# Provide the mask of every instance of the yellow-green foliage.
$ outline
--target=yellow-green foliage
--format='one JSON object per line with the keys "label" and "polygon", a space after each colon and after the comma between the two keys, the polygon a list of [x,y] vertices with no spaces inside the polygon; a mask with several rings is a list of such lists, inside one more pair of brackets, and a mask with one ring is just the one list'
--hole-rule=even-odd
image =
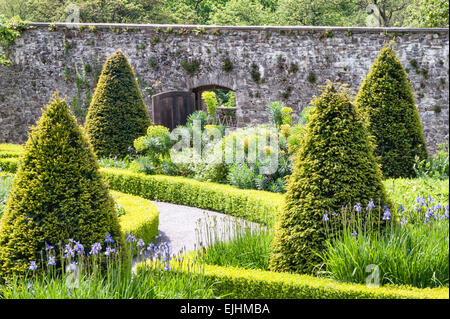
{"label": "yellow-green foliage", "polygon": [[90,146],[69,110],[65,101],[55,94],[44,110],[41,118],[31,132],[19,165],[0,225],[0,272],[2,276],[13,273],[25,273],[31,260],[39,261],[46,243],[58,248],[58,242],[66,242],[71,238],[78,240],[87,248],[95,242],[103,240],[106,234],[110,233],[116,241],[122,241],[120,227],[112,199],[100,175],[97,160]]}
{"label": "yellow-green foliage", "polygon": [[385,177],[411,177],[415,175],[413,168],[416,156],[423,160],[427,158],[426,146],[418,111],[415,105],[412,89],[406,73],[391,46],[385,46],[375,60],[366,78],[362,84],[355,101],[356,105],[361,111],[366,119],[370,134],[375,137],[377,146],[375,155],[381,156],[382,171]]}
{"label": "yellow-green foliage", "polygon": [[288,107],[284,107],[281,109],[282,123],[284,125],[291,125],[292,123],[292,117],[291,113],[293,112],[292,108]]}
{"label": "yellow-green foliage", "polygon": [[136,196],[122,193],[115,191],[110,191],[114,201],[124,208],[127,213],[124,215],[119,217],[121,228],[123,234],[132,234],[137,237],[142,239],[146,242],[153,242],[158,234],[159,218],[159,212],[157,206],[149,200]]}
{"label": "yellow-green foliage", "polygon": [[143,98],[138,86],[134,72],[125,55],[119,49],[112,56],[108,58],[104,65],[90,106],[86,120],[85,129],[89,139],[98,157],[117,157],[122,158],[126,156],[130,146],[133,146],[133,141],[140,136],[145,135],[147,128],[151,123]]}
{"label": "yellow-green foliage", "polygon": [[426,288],[422,289],[404,286],[385,286],[377,288],[359,284],[354,284],[338,282],[330,279],[304,275],[284,273],[278,273],[269,271],[244,269],[240,268],[206,265],[202,268],[205,276],[211,278],[212,282],[215,282],[214,286],[216,295],[224,295],[228,298],[237,299],[349,299],[449,299],[449,288]]}
{"label": "yellow-green foliage", "polygon": [[325,213],[339,212],[343,206],[359,203],[364,207],[371,200],[382,205],[389,204],[381,177],[381,172],[373,153],[373,146],[369,139],[363,122],[358,115],[346,89],[339,87],[335,84],[329,83],[324,88],[321,96],[312,101],[315,106],[306,129],[306,134],[297,153],[292,175],[289,177],[284,208],[278,219],[269,265],[271,270],[302,273],[311,273],[316,265],[321,261],[317,255],[323,248],[325,237],[325,231],[322,219]]}
{"label": "yellow-green foliage", "polygon": [[213,116],[216,112],[218,104],[216,93],[212,91],[204,91],[201,96],[202,99],[205,103],[207,107],[207,111],[209,115]]}
{"label": "yellow-green foliage", "polygon": [[189,178],[157,175],[148,175],[120,169],[100,169],[105,180],[107,180],[112,189],[122,192],[136,195],[148,199],[201,208],[220,212],[253,221],[268,224],[273,224],[276,212],[280,210],[282,202],[283,196],[279,194],[261,191],[237,189],[231,186],[227,185],[197,181]]}
{"label": "yellow-green foliage", "polygon": [[0,144],[0,159],[3,158],[10,158],[19,157],[23,152],[23,148],[21,145],[13,144]]}
{"label": "yellow-green foliage", "polygon": [[[101,168],[100,171],[104,179],[108,182],[111,189],[125,193],[136,195],[147,199],[160,201],[212,210],[266,224],[273,225],[277,212],[281,210],[283,199],[283,195],[264,191],[240,189],[228,185],[206,182],[202,182],[192,179],[182,177],[158,175],[149,175],[121,169]],[[17,159],[9,159],[13,165],[17,166]],[[13,173],[16,169],[4,170]],[[2,162],[0,158],[0,167]]]}
{"label": "yellow-green foliage", "polygon": [[18,157],[14,157],[2,158],[0,156],[0,171],[11,172],[15,172],[17,171],[18,163]]}

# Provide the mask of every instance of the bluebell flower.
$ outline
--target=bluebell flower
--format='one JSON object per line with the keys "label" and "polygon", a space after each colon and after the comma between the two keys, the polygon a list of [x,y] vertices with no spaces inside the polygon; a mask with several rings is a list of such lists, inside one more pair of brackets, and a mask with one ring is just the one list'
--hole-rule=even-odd
{"label": "bluebell flower", "polygon": [[125,241],[129,243],[135,243],[136,241],[135,235],[134,237],[132,234],[128,234],[128,235]]}
{"label": "bluebell flower", "polygon": [[79,241],[75,243],[74,249],[79,255],[83,255],[84,253],[84,248],[82,244]]}
{"label": "bluebell flower", "polygon": [[375,206],[374,202],[372,201],[373,200],[369,201],[368,206],[367,204],[366,210],[371,211]]}
{"label": "bluebell flower", "polygon": [[73,262],[69,264],[69,270],[75,272],[77,269],[78,262]]}
{"label": "bluebell flower", "polygon": [[145,242],[141,239],[140,238],[137,242],[137,246],[140,247],[144,247],[145,246]]}
{"label": "bluebell flower", "polygon": [[56,264],[55,256],[50,256],[48,260],[48,265],[55,266]]}
{"label": "bluebell flower", "polygon": [[354,207],[355,211],[359,213],[362,211],[360,203],[357,203]]}
{"label": "bluebell flower", "polygon": [[102,247],[100,243],[97,242],[91,245],[91,251],[88,253],[91,255],[97,255],[100,250],[101,252]]}
{"label": "bluebell flower", "polygon": [[352,236],[356,236],[359,234],[356,232],[357,231],[351,233]]}
{"label": "bluebell flower", "polygon": [[45,244],[46,246],[45,250],[48,251],[52,250],[55,248],[53,246],[49,245],[47,243]]}
{"label": "bluebell flower", "polygon": [[407,224],[407,220],[403,217],[400,222],[401,225]]}
{"label": "bluebell flower", "polygon": [[383,220],[390,220],[391,218],[391,214],[389,208],[386,206],[384,206],[384,211]]}
{"label": "bluebell flower", "polygon": [[105,237],[105,243],[111,243],[111,244],[115,242],[111,235],[110,234],[106,234]]}
{"label": "bluebell flower", "polygon": [[36,261],[31,261],[30,263],[29,270],[35,271],[38,267],[36,263]]}
{"label": "bluebell flower", "polygon": [[105,256],[109,256],[115,252],[115,249],[110,247],[107,247],[105,252],[104,254]]}
{"label": "bluebell flower", "polygon": [[328,221],[329,219],[328,214],[324,214],[322,220],[323,221]]}

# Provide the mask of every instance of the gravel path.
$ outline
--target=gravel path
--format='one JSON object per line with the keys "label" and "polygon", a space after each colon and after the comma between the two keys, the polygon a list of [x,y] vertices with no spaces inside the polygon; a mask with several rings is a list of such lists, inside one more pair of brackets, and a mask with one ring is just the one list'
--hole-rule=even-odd
{"label": "gravel path", "polygon": [[159,208],[159,232],[161,236],[161,241],[169,242],[172,253],[188,252],[203,247],[207,247],[217,240],[228,240],[234,236],[237,232],[241,232],[246,228],[250,227],[251,229],[256,231],[262,227],[258,224],[249,222],[241,219],[220,213],[209,211],[203,209],[161,202],[152,201]]}

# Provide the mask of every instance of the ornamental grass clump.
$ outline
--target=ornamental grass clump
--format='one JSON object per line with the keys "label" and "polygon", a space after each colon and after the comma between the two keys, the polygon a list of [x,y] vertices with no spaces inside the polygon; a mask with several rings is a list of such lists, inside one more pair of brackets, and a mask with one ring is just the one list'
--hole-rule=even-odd
{"label": "ornamental grass clump", "polygon": [[406,73],[391,44],[384,47],[376,58],[356,97],[355,104],[365,117],[370,134],[374,136],[376,145],[375,155],[381,157],[382,170],[385,177],[395,178],[400,177],[415,177],[414,165],[416,160],[425,160],[428,156],[424,137],[418,111],[415,104],[412,88]]}
{"label": "ornamental grass clump", "polygon": [[65,242],[71,238],[78,238],[82,246],[89,246],[109,233],[117,241],[121,241],[121,232],[113,201],[100,175],[97,160],[90,145],[83,134],[74,117],[70,112],[67,104],[56,92],[43,111],[43,115],[31,131],[12,186],[0,224],[0,276],[4,277],[13,273],[22,274],[27,271],[30,260],[39,260],[40,254],[45,248],[45,243],[54,247],[60,242]]}
{"label": "ornamental grass clump", "polygon": [[278,217],[269,266],[269,270],[300,273],[311,273],[320,261],[318,254],[323,250],[326,238],[322,218],[325,213],[335,212],[350,204],[359,203],[366,205],[372,200],[383,206],[390,206],[381,177],[381,171],[373,152],[374,147],[367,133],[363,122],[352,103],[347,88],[329,82],[322,90],[322,95],[311,102],[315,106],[310,115],[310,120],[306,128],[306,134],[297,153],[292,175],[289,177],[284,208]]}
{"label": "ornamental grass clump", "polygon": [[128,61],[127,57],[123,54],[121,50],[117,50],[113,55],[108,58],[103,67],[86,119],[85,128],[89,141],[93,146],[95,152],[99,158],[108,158],[113,157],[124,158],[127,154],[135,139],[145,134],[147,129],[151,124],[149,116],[133,70]]}

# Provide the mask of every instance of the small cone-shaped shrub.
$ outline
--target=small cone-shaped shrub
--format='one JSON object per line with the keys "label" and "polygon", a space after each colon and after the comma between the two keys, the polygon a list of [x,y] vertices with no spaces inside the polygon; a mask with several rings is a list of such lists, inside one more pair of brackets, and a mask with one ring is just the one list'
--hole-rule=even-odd
{"label": "small cone-shaped shrub", "polygon": [[128,148],[133,145],[134,140],[139,137],[145,135],[147,129],[151,124],[149,116],[133,70],[126,57],[121,50],[117,50],[113,55],[109,57],[105,63],[90,105],[85,125],[86,134],[98,157],[117,157],[122,158],[126,156],[128,152]]}
{"label": "small cone-shaped shrub", "polygon": [[426,146],[418,111],[415,105],[412,89],[406,73],[397,57],[395,52],[391,45],[385,45],[375,60],[356,97],[355,104],[366,119],[369,131],[375,138],[376,149],[375,154],[381,157],[382,170],[385,177],[411,177],[415,176],[413,168],[416,156],[423,160],[427,158]]}
{"label": "small cone-shaped shrub", "polygon": [[11,192],[8,198],[4,214],[0,222],[0,277],[15,273],[22,274],[27,271],[31,261],[35,261],[40,264],[42,251],[45,257],[45,243],[58,249],[58,243],[66,244],[70,238],[79,241],[88,251],[94,242],[103,242],[106,234],[110,234],[116,241],[121,242],[122,236],[114,203],[100,175],[96,157],[73,116],[69,112],[68,105],[56,93],[43,111],[43,115],[31,132],[15,178]]}
{"label": "small cone-shaped shrub", "polygon": [[321,260],[317,255],[323,249],[326,236],[325,226],[322,220],[324,214],[339,213],[342,207],[358,203],[365,206],[371,200],[382,205],[386,204],[390,207],[381,177],[381,171],[373,154],[373,146],[367,133],[363,122],[356,111],[345,88],[340,88],[335,84],[328,83],[321,96],[312,101],[315,107],[310,115],[310,120],[306,128],[306,134],[297,153],[292,175],[289,178],[284,208],[278,217],[269,265],[271,270],[301,273],[310,273]]}

